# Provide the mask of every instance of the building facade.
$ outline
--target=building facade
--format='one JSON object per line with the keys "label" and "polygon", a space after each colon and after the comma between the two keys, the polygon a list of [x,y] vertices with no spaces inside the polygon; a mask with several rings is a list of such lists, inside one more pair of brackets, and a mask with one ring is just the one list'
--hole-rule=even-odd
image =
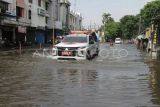
{"label": "building facade", "polygon": [[62,23],[62,28],[64,32],[64,34],[67,34],[69,31],[69,19],[70,11],[70,7],[71,3],[67,0],[60,0],[60,20]]}
{"label": "building facade", "polygon": [[27,40],[30,42],[35,43],[33,42],[40,44],[38,43],[44,44],[46,41],[46,28],[48,16],[49,18],[50,16],[47,10],[48,10],[48,4],[52,1],[48,0],[27,0],[28,2],[27,1],[28,15],[27,13],[28,18],[31,22],[31,26],[29,28],[28,26],[27,33]]}
{"label": "building facade", "polygon": [[16,14],[17,20],[16,35],[16,42],[22,41],[20,42],[26,42],[27,40],[27,28],[31,26],[31,20],[28,19],[28,5],[27,7],[28,0],[16,0]]}
{"label": "building facade", "polygon": [[4,39],[11,42],[15,41],[16,37],[16,33],[15,35],[17,23],[16,18],[16,0],[1,0],[0,3],[0,39],[1,39],[5,40]]}
{"label": "building facade", "polygon": [[[47,30],[46,28],[47,32],[47,39],[48,41],[52,41],[53,40],[53,36],[55,36],[55,37],[59,35],[62,35],[63,34],[62,27],[62,21],[60,19],[60,0],[50,0],[50,3],[48,5],[48,10],[47,10],[50,16],[50,17],[47,18]],[[53,28],[54,30],[54,35],[53,32]]]}
{"label": "building facade", "polygon": [[59,36],[67,34],[70,30],[81,30],[82,28],[82,17],[80,13],[75,13],[77,12],[70,11],[70,7],[71,3],[67,0],[0,0],[0,39],[6,39],[11,42],[19,44],[19,42],[24,43],[28,42],[32,44],[39,43],[37,44],[41,43],[42,44],[47,43],[53,40],[53,36]]}
{"label": "building facade", "polygon": [[82,15],[79,13],[73,12],[75,11],[70,11],[69,20],[69,24],[70,30],[82,30]]}

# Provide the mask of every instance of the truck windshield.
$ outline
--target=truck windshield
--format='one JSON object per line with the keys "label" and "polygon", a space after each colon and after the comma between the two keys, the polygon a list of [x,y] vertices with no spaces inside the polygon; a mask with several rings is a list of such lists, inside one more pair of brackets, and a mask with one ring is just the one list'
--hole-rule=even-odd
{"label": "truck windshield", "polygon": [[87,37],[86,36],[82,37],[84,36],[68,36],[64,37],[64,38],[62,42],[72,42],[83,43],[87,43]]}

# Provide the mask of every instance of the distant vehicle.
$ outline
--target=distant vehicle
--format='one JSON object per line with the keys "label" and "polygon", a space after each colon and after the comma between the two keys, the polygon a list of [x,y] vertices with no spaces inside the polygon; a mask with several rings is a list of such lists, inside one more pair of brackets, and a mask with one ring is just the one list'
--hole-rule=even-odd
{"label": "distant vehicle", "polygon": [[116,38],[115,40],[115,44],[121,44],[122,42],[121,38]]}
{"label": "distant vehicle", "polygon": [[84,60],[92,58],[93,56],[98,54],[99,47],[98,46],[94,39],[91,35],[83,34],[71,34],[66,36],[65,35],[64,39],[53,48],[52,53],[53,59],[60,59],[65,60],[69,59],[76,60]]}

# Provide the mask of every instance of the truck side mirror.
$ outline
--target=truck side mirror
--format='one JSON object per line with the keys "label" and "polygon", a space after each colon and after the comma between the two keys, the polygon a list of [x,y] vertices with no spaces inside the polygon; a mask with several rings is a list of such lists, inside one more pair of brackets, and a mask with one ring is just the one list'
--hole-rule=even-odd
{"label": "truck side mirror", "polygon": [[88,43],[90,44],[94,44],[94,41],[92,40]]}

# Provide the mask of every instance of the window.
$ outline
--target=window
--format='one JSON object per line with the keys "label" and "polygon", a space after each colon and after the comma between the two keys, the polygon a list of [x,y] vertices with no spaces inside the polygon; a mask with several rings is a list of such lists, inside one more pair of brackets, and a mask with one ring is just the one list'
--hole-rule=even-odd
{"label": "window", "polygon": [[28,13],[28,19],[32,20],[31,19],[31,15],[32,17],[31,13],[32,15],[31,10],[29,10]]}
{"label": "window", "polygon": [[45,21],[47,25],[48,23],[48,18],[46,16]]}
{"label": "window", "polygon": [[67,42],[72,43],[74,42],[79,43],[87,43],[87,39],[86,35],[83,35],[81,36],[77,34],[76,36],[68,36],[64,37],[63,42]]}
{"label": "window", "polygon": [[93,36],[89,36],[89,44],[94,44],[95,40],[94,40]]}
{"label": "window", "polygon": [[38,6],[41,6],[41,0],[38,0]]}
{"label": "window", "polygon": [[31,2],[32,4],[32,0],[28,0],[30,4]]}
{"label": "window", "polygon": [[24,17],[24,9],[20,7],[16,7],[17,15],[19,17]]}
{"label": "window", "polygon": [[47,1],[45,4],[45,8],[47,11],[49,6],[47,5],[49,5]]}
{"label": "window", "polygon": [[2,11],[4,14],[7,9],[8,11],[8,4],[3,2],[0,2],[1,13]]}

